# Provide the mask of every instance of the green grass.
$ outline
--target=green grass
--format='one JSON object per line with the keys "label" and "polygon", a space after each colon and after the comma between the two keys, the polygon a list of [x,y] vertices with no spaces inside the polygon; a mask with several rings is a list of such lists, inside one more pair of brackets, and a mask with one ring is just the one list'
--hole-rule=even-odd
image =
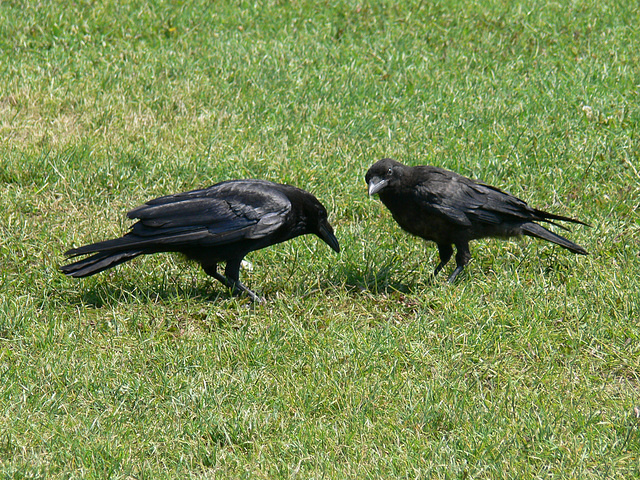
{"label": "green grass", "polygon": [[[640,476],[640,421],[633,408],[640,405],[640,175],[640,30],[635,2],[445,1],[435,2],[144,2],[4,2],[0,3],[0,471],[3,478],[589,478],[626,479]],[[154,197],[246,176],[291,183],[314,192],[327,207],[344,252],[337,256],[316,238],[304,237],[249,255],[255,271],[241,273],[248,286],[267,298],[266,304],[250,307],[245,298],[234,298],[197,268],[172,255],[148,257],[85,280],[66,279],[57,270],[68,247],[119,235],[127,229],[126,211]],[[582,258],[538,240],[474,242],[472,262],[455,287],[429,277],[437,261],[436,249],[402,232],[378,200],[367,198],[363,176],[369,165],[384,155],[411,164],[436,164],[499,186],[541,208],[589,221],[594,228],[577,227],[569,236],[592,253]]]}

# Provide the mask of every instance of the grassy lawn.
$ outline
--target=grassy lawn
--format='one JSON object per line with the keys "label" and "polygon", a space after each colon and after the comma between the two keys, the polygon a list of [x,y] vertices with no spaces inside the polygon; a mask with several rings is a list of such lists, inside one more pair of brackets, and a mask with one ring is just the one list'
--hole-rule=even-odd
{"label": "grassy lawn", "polygon": [[[589,478],[628,479],[640,476],[640,274],[640,9],[635,2],[582,0],[552,3],[540,1],[332,2],[85,2],[0,2],[0,470],[2,478],[162,479],[167,478]],[[123,234],[130,224],[124,213],[151,198],[237,178],[260,178],[297,185],[314,193],[327,207],[343,250],[339,256],[310,235],[249,255],[255,268],[241,277],[268,302],[253,307],[177,256],[156,254],[84,280],[67,279],[57,271],[67,248]],[[496,185],[540,208],[588,221],[593,228],[576,226],[568,236],[592,253],[584,258],[537,240],[474,242],[472,262],[454,287],[444,283],[452,265],[434,282],[429,277],[437,261],[437,249],[403,233],[377,199],[367,198],[364,172],[383,155],[412,165],[435,164]]]}

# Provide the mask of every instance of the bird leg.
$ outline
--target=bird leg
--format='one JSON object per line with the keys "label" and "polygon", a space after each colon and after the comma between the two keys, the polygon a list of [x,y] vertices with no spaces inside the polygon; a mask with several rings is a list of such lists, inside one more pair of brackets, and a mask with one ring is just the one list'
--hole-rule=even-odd
{"label": "bird leg", "polygon": [[435,269],[433,275],[435,277],[449,261],[453,253],[453,247],[449,244],[439,244],[437,245],[439,253],[440,262]]}
{"label": "bird leg", "polygon": [[462,242],[456,244],[457,253],[456,254],[456,268],[448,279],[448,283],[453,284],[455,281],[457,276],[462,272],[464,268],[471,258],[471,254],[469,249],[468,242]]}
{"label": "bird leg", "polygon": [[257,295],[242,283],[239,279],[239,275],[240,261],[230,260],[227,263],[225,270],[225,275],[220,274],[217,270],[217,263],[210,266],[203,266],[206,273],[222,283],[224,285],[231,290],[232,294],[237,295],[243,292],[249,296],[253,302],[260,303],[264,300]]}

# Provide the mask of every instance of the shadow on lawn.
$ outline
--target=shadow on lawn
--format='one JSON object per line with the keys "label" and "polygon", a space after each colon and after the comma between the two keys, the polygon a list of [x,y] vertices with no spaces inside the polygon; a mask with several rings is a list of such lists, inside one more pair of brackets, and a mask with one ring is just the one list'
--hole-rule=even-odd
{"label": "shadow on lawn", "polygon": [[393,258],[381,265],[369,265],[349,264],[340,266],[333,271],[331,277],[322,283],[329,288],[345,287],[349,293],[368,293],[372,295],[386,295],[391,293],[414,294],[427,287],[439,285],[438,279],[434,279],[433,275],[416,265],[408,265],[403,269],[403,261],[397,258]]}
{"label": "shadow on lawn", "polygon": [[128,281],[113,281],[105,280],[82,288],[78,294],[67,298],[69,304],[83,305],[95,308],[100,308],[124,304],[168,303],[186,299],[211,303],[238,298],[241,302],[244,297],[234,297],[229,290],[213,281],[197,282],[199,284],[162,281],[154,281],[150,283],[141,284]]}
{"label": "shadow on lawn", "polygon": [[[79,287],[75,294],[66,294],[66,303],[72,305],[82,305],[95,308],[111,307],[124,304],[141,304],[170,303],[188,300],[198,302],[215,304],[232,301],[252,305],[247,295],[235,296],[226,288],[215,280],[199,274],[191,277],[183,275],[171,276],[149,276],[142,281],[134,282],[125,275],[114,274],[88,281]],[[328,270],[325,277],[320,280],[319,289],[329,295],[341,289],[350,294],[386,295],[395,293],[412,294],[441,283],[419,265],[409,265],[405,267],[400,259],[393,257],[382,264],[361,264],[345,263]],[[280,293],[264,284],[261,289],[259,285],[256,293],[265,297],[268,304],[270,297]],[[311,283],[299,295],[303,297],[318,295],[318,288]]]}

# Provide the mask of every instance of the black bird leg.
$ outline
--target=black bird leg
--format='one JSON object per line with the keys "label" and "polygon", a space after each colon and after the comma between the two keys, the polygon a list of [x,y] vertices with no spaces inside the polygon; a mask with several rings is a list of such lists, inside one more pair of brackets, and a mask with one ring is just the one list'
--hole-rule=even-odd
{"label": "black bird leg", "polygon": [[435,269],[433,275],[435,277],[449,261],[453,253],[453,247],[449,244],[439,244],[437,245],[439,253],[440,262]]}
{"label": "black bird leg", "polygon": [[456,268],[448,279],[448,283],[452,284],[455,282],[456,278],[463,270],[466,265],[471,259],[471,254],[469,248],[468,242],[461,242],[456,244],[457,251],[456,256]]}
{"label": "black bird leg", "polygon": [[206,273],[222,283],[224,285],[231,290],[232,294],[237,295],[241,294],[243,292],[249,296],[253,302],[260,303],[264,300],[243,284],[239,279],[239,273],[241,260],[228,260],[225,269],[225,276],[221,275],[217,270],[217,264],[203,267]]}

